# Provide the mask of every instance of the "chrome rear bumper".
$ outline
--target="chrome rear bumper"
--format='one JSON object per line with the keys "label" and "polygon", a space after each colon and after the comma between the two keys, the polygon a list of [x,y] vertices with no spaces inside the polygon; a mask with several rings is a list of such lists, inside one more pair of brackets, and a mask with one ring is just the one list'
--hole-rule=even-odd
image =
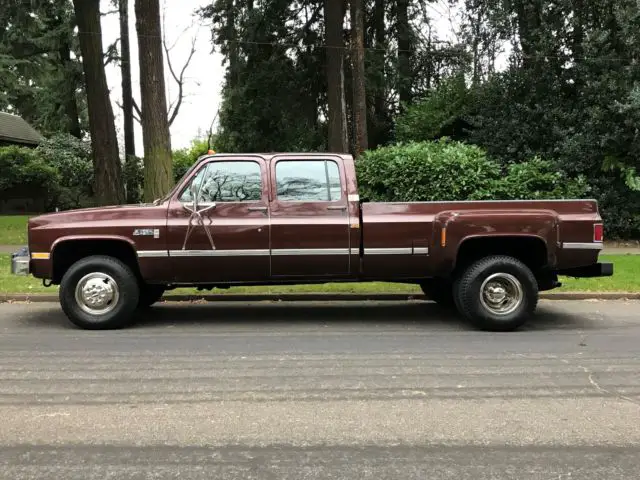
{"label": "chrome rear bumper", "polygon": [[30,274],[30,257],[28,247],[24,247],[19,250],[13,253],[11,257],[11,271],[12,275],[27,276]]}

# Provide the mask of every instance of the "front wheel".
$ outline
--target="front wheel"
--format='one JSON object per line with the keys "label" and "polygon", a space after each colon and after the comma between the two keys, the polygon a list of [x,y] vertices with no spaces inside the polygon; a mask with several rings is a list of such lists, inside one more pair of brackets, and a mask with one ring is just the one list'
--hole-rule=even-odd
{"label": "front wheel", "polygon": [[459,278],[455,285],[455,294],[456,305],[463,316],[477,327],[483,330],[501,332],[514,330],[523,325],[536,308],[538,300],[538,287],[536,279],[530,269],[520,261],[512,257],[504,256],[490,256],[476,262],[467,268]]}
{"label": "front wheel", "polygon": [[84,258],[74,263],[64,275],[60,284],[59,296],[61,307],[71,322],[80,328],[93,330],[121,328],[127,325],[131,320],[139,301],[139,289],[137,279],[131,268],[119,260],[108,256],[97,255]]}

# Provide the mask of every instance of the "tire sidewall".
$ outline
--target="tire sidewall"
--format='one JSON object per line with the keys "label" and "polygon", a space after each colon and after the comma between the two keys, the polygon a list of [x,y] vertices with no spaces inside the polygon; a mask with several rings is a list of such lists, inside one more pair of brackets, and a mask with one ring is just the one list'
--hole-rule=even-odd
{"label": "tire sidewall", "polygon": [[[63,310],[72,323],[84,329],[105,329],[120,328],[128,324],[139,300],[139,289],[136,278],[131,269],[117,259],[104,256],[93,256],[80,260],[71,266],[62,279],[59,292],[60,303]],[[78,282],[86,275],[95,272],[100,272],[110,275],[117,284],[119,291],[119,297],[118,302],[114,309],[103,315],[92,315],[81,309],[75,298],[75,290]]]}
{"label": "tire sidewall", "polygon": [[[537,304],[538,294],[538,287],[534,275],[528,267],[518,260],[508,257],[490,257],[477,262],[468,269],[457,284],[457,305],[465,317],[480,328],[493,331],[508,331],[516,329],[524,323],[533,312]],[[512,275],[519,281],[523,292],[523,300],[515,310],[506,315],[497,315],[486,308],[481,301],[481,285],[493,273],[504,273]]]}

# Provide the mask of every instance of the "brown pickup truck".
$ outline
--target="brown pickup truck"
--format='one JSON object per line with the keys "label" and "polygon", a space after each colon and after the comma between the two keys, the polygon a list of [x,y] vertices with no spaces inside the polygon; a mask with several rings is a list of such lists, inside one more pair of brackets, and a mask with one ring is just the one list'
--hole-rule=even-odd
{"label": "brown pickup truck", "polygon": [[454,308],[480,329],[504,332],[519,327],[536,308],[538,292],[559,287],[558,275],[577,277],[612,276],[613,265],[597,261],[603,245],[603,224],[595,200],[375,203],[359,199],[354,160],[350,155],[288,153],[284,154],[215,154],[201,157],[167,196],[148,204],[74,210],[42,215],[28,220],[28,246],[12,256],[12,272],[42,279],[45,285],[58,285],[61,307],[72,322],[81,328],[100,329],[123,327],[130,323],[137,311],[158,301],[166,290],[187,285],[207,289],[235,286],[377,281],[419,284],[427,297],[444,306]]}

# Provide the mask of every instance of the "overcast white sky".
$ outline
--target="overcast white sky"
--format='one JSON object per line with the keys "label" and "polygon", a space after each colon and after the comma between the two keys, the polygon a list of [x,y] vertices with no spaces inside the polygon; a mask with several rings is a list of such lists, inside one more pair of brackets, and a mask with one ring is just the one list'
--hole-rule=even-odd
{"label": "overcast white sky", "polygon": [[[221,89],[224,77],[224,68],[222,64],[222,56],[218,53],[212,53],[211,33],[209,27],[201,24],[200,18],[193,13],[200,7],[209,4],[212,0],[159,0],[165,11],[165,37],[169,46],[175,44],[170,53],[172,64],[177,72],[182,68],[190,52],[192,39],[197,36],[196,52],[186,73],[185,97],[178,116],[171,127],[171,140],[173,149],[188,147],[193,139],[200,135],[204,136],[219,109]],[[453,25],[457,9],[450,10],[446,0],[440,0],[429,5],[429,16],[438,20],[433,23],[434,31],[440,39],[451,38]],[[121,103],[121,79],[119,65],[108,65],[106,73],[115,115],[121,151],[124,143],[122,129],[122,113],[116,102]],[[140,100],[137,39],[135,28],[134,0],[129,0],[129,25],[130,31],[133,86],[134,97],[139,104]],[[118,14],[103,16],[102,24],[104,49],[120,37]],[[170,75],[165,60],[165,75],[168,95],[167,102],[170,103],[176,99],[177,85]],[[143,156],[142,132],[140,126],[136,123],[136,155]],[[105,12],[113,10],[110,0],[101,0],[101,11]]]}

